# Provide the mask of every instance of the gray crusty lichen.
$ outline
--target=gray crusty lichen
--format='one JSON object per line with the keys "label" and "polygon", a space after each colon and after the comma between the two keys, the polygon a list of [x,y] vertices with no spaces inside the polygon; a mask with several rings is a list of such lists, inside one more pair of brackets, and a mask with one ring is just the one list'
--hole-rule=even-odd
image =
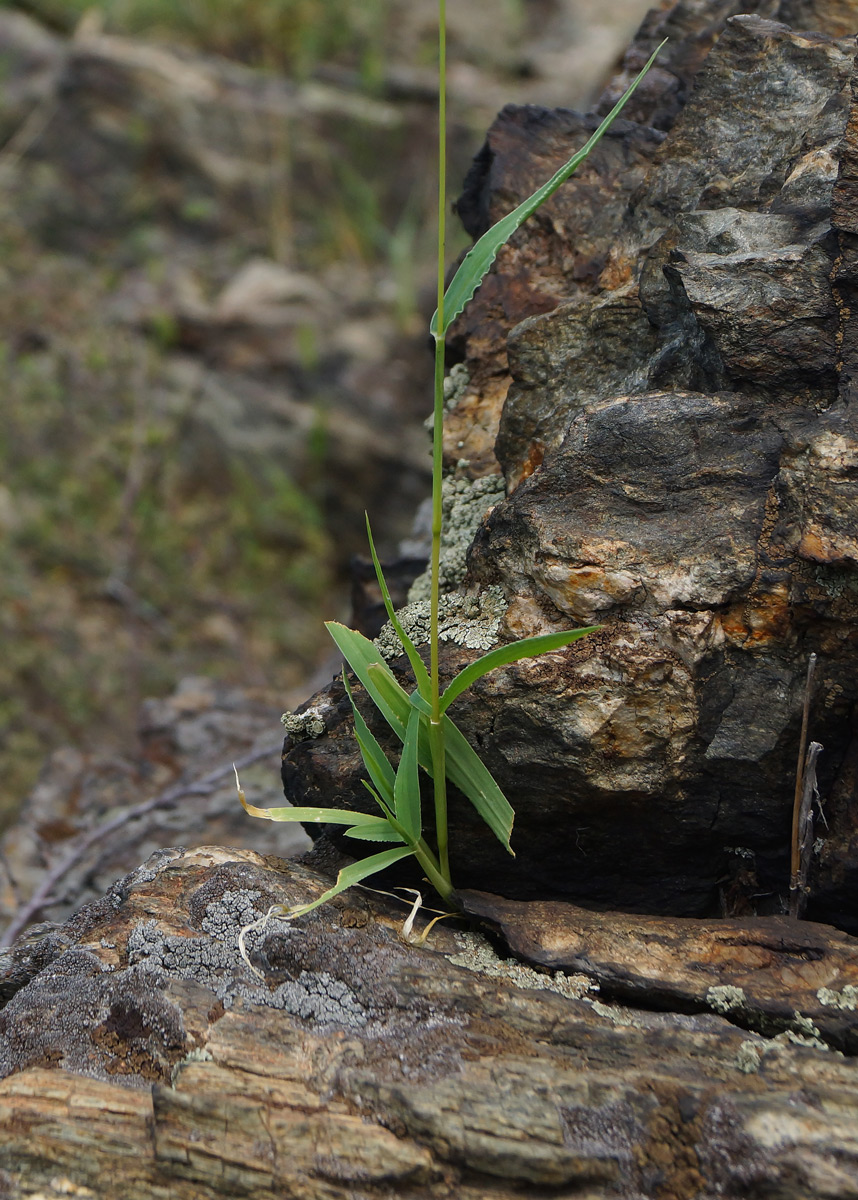
{"label": "gray crusty lichen", "polygon": [[847,983],[840,991],[826,987],[820,987],[817,992],[817,998],[822,1005],[851,1011],[855,1011],[858,1006],[858,987]]}
{"label": "gray crusty lichen", "polygon": [[[449,641],[473,649],[490,650],[497,642],[500,625],[508,604],[500,587],[493,586],[474,594],[454,592],[441,596],[439,610],[439,636],[442,641]],[[417,646],[427,644],[430,636],[430,604],[428,599],[407,604],[397,615],[405,632]],[[385,659],[393,658],[404,652],[399,639],[391,624],[386,623],[375,642]]]}
{"label": "gray crusty lichen", "polygon": [[316,739],[326,732],[326,725],[323,717],[318,709],[312,707],[299,714],[288,711],[284,712],[281,717],[281,722],[289,735],[296,739],[307,738]]}
{"label": "gray crusty lichen", "polygon": [[709,986],[706,996],[707,1002],[712,1009],[719,1014],[726,1015],[745,1006],[746,998],[743,989],[732,985]]}
{"label": "gray crusty lichen", "polygon": [[[475,480],[449,477],[443,481],[444,522],[439,570],[440,602],[439,638],[470,648],[488,650],[496,644],[501,621],[508,606],[501,587],[491,586],[474,593],[461,589],[467,573],[467,554],[479,526],[486,514],[505,494],[504,480],[498,474]],[[415,581],[409,592],[408,603],[397,614],[405,631],[416,645],[428,644],[430,625],[430,575],[428,570]],[[393,628],[387,623],[375,641],[384,658],[391,659],[402,653],[402,647]]]}
{"label": "gray crusty lichen", "polygon": [[[505,496],[505,481],[501,475],[492,475],[473,480],[451,477],[444,479],[442,488],[443,526],[439,579],[442,594],[462,586],[467,570],[467,554],[479,526],[489,510]],[[409,603],[428,601],[430,593],[430,576],[428,570],[412,584],[408,597]]]}
{"label": "gray crusty lichen", "polygon": [[487,976],[506,980],[516,986],[527,989],[552,991],[571,999],[581,999],[598,992],[598,985],[584,975],[572,975],[559,971],[548,973],[539,971],[514,959],[500,959],[488,940],[477,932],[468,931],[455,933],[455,938],[460,947],[459,954],[449,956],[449,961],[453,964]]}
{"label": "gray crusty lichen", "polygon": [[[297,977],[270,987],[265,983],[256,983],[240,957],[237,938],[241,928],[257,920],[261,914],[254,904],[262,895],[256,890],[226,890],[218,900],[209,903],[201,924],[207,936],[193,937],[165,934],[155,920],[145,921],[135,926],[128,940],[127,948],[129,963],[142,969],[190,980],[212,991],[228,1010],[238,997],[250,1003],[280,1009],[304,1019],[356,1028],[363,1027],[368,1021],[367,1013],[347,984],[322,971],[312,972],[302,971]],[[300,930],[287,927],[283,936],[300,936]]]}

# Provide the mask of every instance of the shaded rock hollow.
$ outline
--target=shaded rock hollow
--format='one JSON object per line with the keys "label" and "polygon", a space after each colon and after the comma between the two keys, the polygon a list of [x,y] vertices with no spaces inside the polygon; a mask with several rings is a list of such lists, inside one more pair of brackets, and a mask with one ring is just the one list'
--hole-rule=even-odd
{"label": "shaded rock hollow", "polygon": [[[461,882],[520,898],[566,897],[595,906],[696,916],[743,905],[777,911],[788,886],[792,797],[808,656],[819,656],[810,735],[824,745],[818,777],[828,820],[814,859],[810,913],[852,929],[856,805],[854,755],[858,597],[858,448],[853,373],[855,238],[854,38],[841,36],[851,15],[821,6],[791,6],[796,28],[768,18],[788,15],[776,5],[759,5],[757,14],[680,2],[649,17],[626,59],[631,71],[667,31],[674,38],[627,120],[618,122],[579,174],[514,238],[453,334],[450,347],[469,373],[444,426],[448,466],[464,481],[502,469],[509,494],[487,514],[471,546],[466,588],[502,587],[508,602],[503,635],[520,636],[598,620],[603,630],[564,652],[496,671],[457,703],[457,721],[483,755],[517,811],[514,863],[494,848],[463,804],[455,810],[454,870]],[[516,203],[579,145],[592,122],[569,112],[506,108],[491,129],[460,206],[473,233]],[[284,779],[288,798],[305,804],[337,792],[343,803],[364,805],[341,691],[335,686],[313,702],[327,713],[328,736],[285,746]],[[450,646],[446,666],[462,665],[469,653]]]}

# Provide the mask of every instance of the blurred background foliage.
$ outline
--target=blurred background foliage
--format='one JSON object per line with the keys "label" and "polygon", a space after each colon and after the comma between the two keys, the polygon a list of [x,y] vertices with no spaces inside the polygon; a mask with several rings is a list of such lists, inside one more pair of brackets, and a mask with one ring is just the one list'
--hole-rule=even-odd
{"label": "blurred background foliage", "polygon": [[[7,0],[0,7],[0,823],[14,816],[49,750],[71,739],[81,748],[128,745],[142,697],[167,693],[187,674],[202,673],[257,689],[278,709],[309,695],[309,679],[331,656],[321,619],[347,615],[348,557],[363,550],[362,510],[368,506],[388,554],[406,532],[428,480],[428,448],[420,425],[430,406],[425,323],[432,308],[435,0]],[[624,0],[607,15],[594,0],[461,0],[450,12],[453,195],[497,107],[509,100],[581,105],[591,97],[647,5]]]}

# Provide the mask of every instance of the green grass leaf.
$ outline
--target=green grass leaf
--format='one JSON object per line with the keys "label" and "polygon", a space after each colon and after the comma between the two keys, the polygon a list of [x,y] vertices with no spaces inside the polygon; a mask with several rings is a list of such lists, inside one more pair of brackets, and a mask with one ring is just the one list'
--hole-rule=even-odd
{"label": "green grass leaf", "polygon": [[346,693],[350,701],[353,712],[355,735],[365,765],[372,781],[380,795],[379,804],[382,800],[389,810],[394,807],[394,796],[395,774],[394,770],[376,739],[369,729],[355,703],[345,670],[343,670],[342,677]]}
{"label": "green grass leaf", "polygon": [[595,147],[632,95],[649,70],[663,46],[664,40],[653,53],[644,68],[583,147],[540,188],[508,215],[495,224],[478,240],[465,257],[444,295],[443,312],[443,328],[439,331],[437,327],[437,309],[429,327],[435,339],[443,338],[452,322],[459,316],[475,293],[494,261],[500,249],[527,218],[563,184]]}
{"label": "green grass leaf", "polygon": [[395,722],[389,722],[404,743],[412,706],[408,695],[391,673],[381,669],[379,664],[373,662],[367,669],[371,694],[379,696],[393,714]]}
{"label": "green grass leaf", "polygon": [[376,817],[376,825],[363,824],[345,831],[345,836],[360,840],[404,843],[406,839],[397,832],[384,817]]}
{"label": "green grass leaf", "polygon": [[394,790],[396,819],[410,841],[415,842],[420,838],[422,832],[421,803],[418,762],[418,750],[421,715],[416,709],[412,709],[409,718],[399,767],[396,773]]}
{"label": "green grass leaf", "polygon": [[366,528],[374,569],[388,617],[409,659],[420,694],[428,700],[431,696],[431,684],[428,672],[413,642],[405,632],[396,614],[375,548],[368,515],[366,515]]}
{"label": "green grass leaf", "polygon": [[442,718],[445,742],[445,754],[448,778],[467,798],[507,851],[514,856],[510,841],[514,818],[514,811],[488,769],[460,731],[445,714]]}
{"label": "green grass leaf", "polygon": [[[430,707],[416,689],[410,696],[401,687],[379,655],[375,646],[361,635],[337,623],[331,622],[327,624],[332,636],[366,689],[400,740],[404,742],[411,710],[417,708],[421,713],[417,751],[419,765],[432,777],[432,762],[429,729]],[[442,720],[445,742],[446,773],[451,782],[464,793],[476,810],[505,847],[512,854],[509,842],[514,816],[514,811],[482,761],[448,716],[444,713]]]}
{"label": "green grass leaf", "polygon": [[[361,634],[337,622],[327,622],[326,627],[346,660],[382,714],[403,742],[411,705],[406,692],[401,688],[375,645]],[[370,675],[370,667],[376,668],[375,677]]]}
{"label": "green grass leaf", "polygon": [[602,627],[596,625],[575,630],[535,636],[523,639],[498,647],[470,664],[455,677],[445,690],[440,701],[442,711],[446,711],[450,703],[482,676],[499,667],[525,658],[537,656],[563,647]]}
{"label": "green grass leaf", "polygon": [[393,848],[360,860],[344,868],[338,873],[336,884],[312,903],[298,907],[288,913],[290,918],[302,916],[325,903],[348,888],[381,871],[403,859],[414,854],[413,848],[406,846]]}

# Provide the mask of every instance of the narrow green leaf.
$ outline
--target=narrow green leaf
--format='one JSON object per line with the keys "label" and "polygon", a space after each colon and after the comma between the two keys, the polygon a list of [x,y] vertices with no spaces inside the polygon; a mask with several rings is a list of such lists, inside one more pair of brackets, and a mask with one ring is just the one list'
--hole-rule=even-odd
{"label": "narrow green leaf", "polygon": [[482,676],[499,667],[525,658],[537,656],[563,647],[602,627],[596,625],[574,630],[536,636],[519,640],[496,648],[470,664],[457,675],[444,691],[440,702],[442,712],[446,710],[450,703]]}
{"label": "narrow green leaf", "polygon": [[394,804],[394,792],[395,772],[376,739],[369,729],[355,703],[345,670],[342,674],[345,690],[352,707],[356,737],[364,763],[373,783],[387,805],[392,808]]}
{"label": "narrow green leaf", "polygon": [[395,818],[392,809],[392,800],[390,806],[383,800],[371,783],[364,779],[361,782],[382,810],[385,819],[389,821]]}
{"label": "narrow green leaf", "polygon": [[405,632],[394,609],[390,595],[375,548],[368,515],[366,515],[366,529],[374,568],[388,617],[409,659],[416,682],[421,694],[428,699],[431,695],[431,684],[428,672],[413,642]]}
{"label": "narrow green leaf", "polygon": [[416,689],[409,696],[409,703],[418,711],[427,717],[432,717],[432,709],[431,704],[427,699],[423,698]]}
{"label": "narrow green leaf", "polygon": [[347,830],[344,835],[359,840],[404,843],[405,839],[396,831],[384,817],[378,817],[376,825],[363,824]]}
{"label": "narrow green leaf", "polygon": [[302,916],[325,903],[338,894],[366,878],[383,870],[404,858],[412,855],[415,851],[410,847],[404,846],[390,849],[351,864],[340,871],[335,885],[313,902],[290,911],[288,915],[292,918]]}
{"label": "narrow green leaf", "polygon": [[422,830],[421,804],[418,763],[418,751],[420,715],[416,709],[412,709],[409,717],[406,734],[399,766],[396,773],[394,790],[396,818],[410,840],[415,842],[420,838]]}
{"label": "narrow green leaf", "polygon": [[[514,817],[514,811],[488,769],[449,716],[443,714],[442,727],[445,740],[446,777],[468,798],[479,814],[509,852],[514,854],[509,843]],[[419,754],[420,765],[431,775],[432,771],[429,725],[431,707],[415,690],[409,697],[411,704],[421,715]]]}
{"label": "narrow green leaf", "polygon": [[445,293],[443,307],[443,328],[439,331],[437,327],[437,309],[429,327],[435,339],[443,338],[451,324],[462,312],[480,285],[495,259],[499,250],[526,219],[566,181],[597,144],[628,101],[649,70],[665,43],[664,40],[653,53],[645,66],[624,94],[583,147],[541,187],[513,211],[490,228],[470,250],[461,264]]}
{"label": "narrow green leaf", "polygon": [[[327,622],[326,627],[346,660],[385,718],[400,738],[404,740],[410,705],[407,694],[399,685],[375,645],[361,634],[337,622]],[[377,668],[376,677],[372,678],[369,671],[370,666]],[[385,682],[384,694],[379,690],[378,681]]]}
{"label": "narrow green leaf", "polygon": [[478,813],[509,853],[514,855],[510,845],[510,839],[514,818],[514,811],[488,769],[450,718],[446,714],[442,718],[445,742],[445,752],[448,778],[469,800]]}
{"label": "narrow green leaf", "polygon": [[385,670],[377,663],[372,663],[367,667],[368,689],[382,712],[386,707],[393,715],[393,720],[387,718],[392,727],[399,737],[404,743],[407,727],[407,723],[412,707],[408,695],[385,665]]}
{"label": "narrow green leaf", "polygon": [[[425,703],[416,691],[410,697],[399,685],[371,642],[359,634],[337,623],[329,622],[327,628],[381,712],[401,741],[405,740],[408,718],[413,707],[422,711],[418,736],[418,763],[431,776],[432,764],[427,717],[422,714]],[[513,810],[486,767],[448,716],[444,714],[442,718],[445,739],[447,772],[449,780],[464,793],[504,846],[512,853],[509,842],[514,816]]]}

